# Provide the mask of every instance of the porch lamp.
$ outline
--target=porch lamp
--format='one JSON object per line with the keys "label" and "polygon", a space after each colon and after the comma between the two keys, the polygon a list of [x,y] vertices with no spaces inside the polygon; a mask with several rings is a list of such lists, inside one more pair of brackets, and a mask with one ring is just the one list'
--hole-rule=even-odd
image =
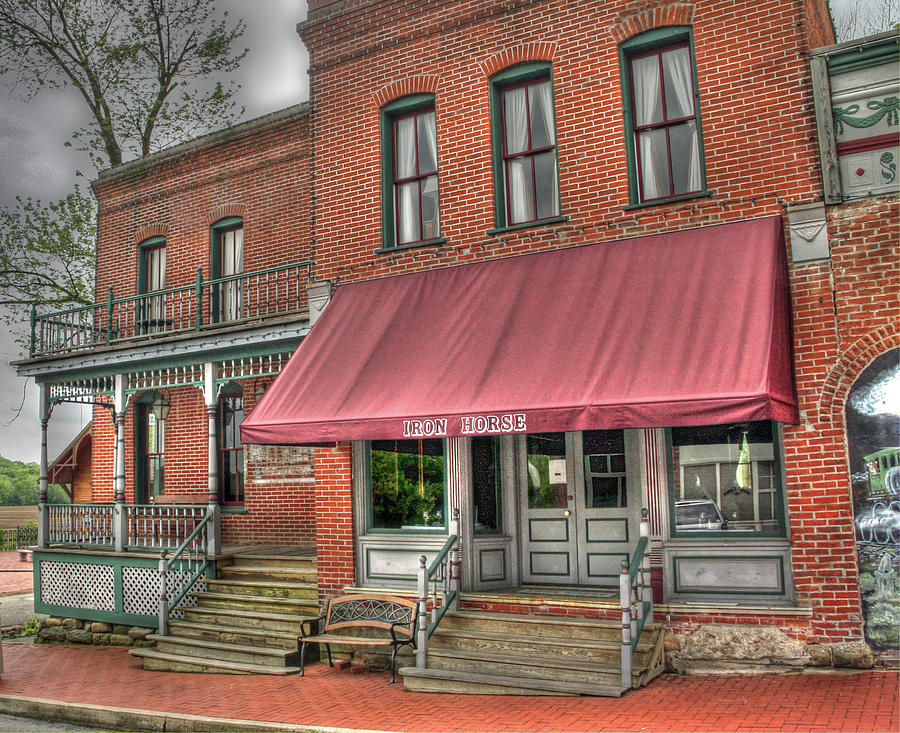
{"label": "porch lamp", "polygon": [[162,422],[167,419],[171,406],[168,400],[168,393],[159,393],[151,405],[151,411],[157,422]]}

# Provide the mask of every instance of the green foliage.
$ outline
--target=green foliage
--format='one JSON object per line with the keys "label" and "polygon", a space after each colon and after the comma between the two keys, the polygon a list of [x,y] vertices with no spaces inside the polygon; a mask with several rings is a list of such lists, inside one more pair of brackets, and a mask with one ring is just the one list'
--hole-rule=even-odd
{"label": "green foliage", "polygon": [[[92,196],[84,194],[76,184],[75,190],[59,201],[47,204],[31,198],[17,199],[17,204],[13,209],[0,208],[0,307],[0,317],[10,324],[27,323],[31,304],[35,304],[39,311],[58,310],[91,303],[93,299],[93,283],[96,207]],[[20,334],[19,342],[24,341],[24,334]]]}
{"label": "green foliage", "polygon": [[[7,459],[0,456],[0,506],[27,506],[39,504],[39,466],[35,463],[24,463]],[[68,496],[61,487],[51,484],[48,488],[48,502],[53,503],[70,503]]]}
{"label": "green foliage", "polygon": [[30,99],[45,89],[72,89],[80,95],[92,118],[88,126],[73,133],[77,146],[89,152],[98,168],[119,165],[127,154],[141,157],[215,127],[228,126],[240,113],[233,99],[239,85],[231,81],[224,84],[210,80],[213,75],[227,75],[237,69],[247,51],[232,49],[246,28],[242,21],[232,22],[227,12],[219,12],[217,4],[206,0],[0,0],[0,73],[14,79],[14,88],[22,98]]}

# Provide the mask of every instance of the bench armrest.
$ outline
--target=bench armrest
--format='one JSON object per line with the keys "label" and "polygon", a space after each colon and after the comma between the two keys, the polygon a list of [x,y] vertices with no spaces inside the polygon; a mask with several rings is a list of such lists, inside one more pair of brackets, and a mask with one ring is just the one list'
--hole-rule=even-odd
{"label": "bench armrest", "polygon": [[[299,639],[301,640],[304,638],[314,635],[312,632],[312,625],[317,624],[325,620],[326,616],[324,615],[314,619],[306,619],[301,622],[301,631]],[[309,629],[307,632],[307,624]]]}
{"label": "bench armrest", "polygon": [[414,649],[416,645],[415,641],[416,637],[415,628],[409,638],[398,638],[396,634],[397,627],[407,627],[408,623],[395,622],[391,624],[390,631],[392,639],[392,644],[397,645],[410,644]]}

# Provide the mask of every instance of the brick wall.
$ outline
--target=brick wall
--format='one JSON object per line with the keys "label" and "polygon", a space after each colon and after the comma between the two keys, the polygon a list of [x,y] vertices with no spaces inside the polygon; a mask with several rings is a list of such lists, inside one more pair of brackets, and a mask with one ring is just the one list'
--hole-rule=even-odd
{"label": "brick wall", "polygon": [[[315,241],[319,276],[340,283],[529,252],[619,239],[774,214],[785,216],[788,206],[822,200],[807,57],[809,48],[835,42],[826,4],[817,0],[734,2],[727,0],[597,3],[579,0],[562,4],[541,0],[470,0],[463,2],[360,0],[353,2],[316,1],[299,32],[310,51],[312,100],[315,110]],[[772,616],[766,620],[809,642],[862,638],[842,402],[853,378],[868,363],[854,352],[876,353],[896,341],[897,238],[878,224],[897,214],[895,201],[878,200],[830,209],[832,262],[789,267],[795,326],[795,356],[802,425],[785,429],[786,471],[795,578],[799,604],[811,607],[812,617]],[[672,24],[689,24],[693,31],[709,196],[665,205],[629,209],[618,43],[640,32]],[[488,235],[494,225],[489,108],[489,75],[516,62],[541,59],[553,63],[562,213],[570,218],[566,223]],[[381,254],[379,107],[404,94],[426,91],[435,95],[440,183],[441,228],[446,244]],[[318,511],[320,560],[336,549],[322,539],[323,526],[348,545],[342,551],[351,561],[352,511],[342,495]],[[349,456],[329,467],[332,481],[349,490]],[[353,579],[337,567],[324,574],[329,588]],[[762,624],[759,617],[726,615],[708,619]],[[828,419],[822,417],[824,399],[831,399]],[[677,622],[690,625],[705,619],[684,617]]]}
{"label": "brick wall", "polygon": [[351,452],[349,443],[340,443],[333,447],[315,449],[316,538],[319,596],[321,601],[338,594],[346,587],[354,585],[356,577],[354,546],[352,491],[350,469]]}
{"label": "brick wall", "polygon": [[[166,287],[194,284],[198,267],[210,278],[210,226],[225,216],[243,217],[245,272],[312,259],[310,129],[307,105],[301,105],[199,139],[148,158],[106,172],[92,185],[99,201],[97,296],[102,301],[111,283],[117,298],[135,294],[138,244],[149,236],[166,236]],[[315,541],[312,459],[308,448],[247,448],[244,507],[223,513],[224,541],[306,545]],[[168,389],[172,407],[166,425],[165,493],[170,494],[205,493],[208,486],[207,412],[201,391],[193,386]],[[111,501],[113,496],[114,430],[107,410],[96,409],[93,448],[93,501]],[[126,501],[134,501],[134,442],[133,423],[135,395],[130,402],[125,425]],[[254,406],[254,380],[243,382],[245,415]]]}

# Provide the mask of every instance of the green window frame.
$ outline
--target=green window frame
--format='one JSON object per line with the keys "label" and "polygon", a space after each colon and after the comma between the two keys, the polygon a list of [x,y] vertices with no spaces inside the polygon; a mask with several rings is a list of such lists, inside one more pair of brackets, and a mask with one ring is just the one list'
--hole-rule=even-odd
{"label": "green window frame", "polygon": [[[744,540],[749,539],[783,538],[786,534],[786,507],[782,449],[782,432],[779,424],[771,421],[753,422],[666,429],[666,439],[669,494],[668,499],[671,537],[680,539],[709,538]],[[694,447],[694,457],[682,459],[681,451],[676,459],[675,448]],[[709,437],[718,433],[727,439],[716,441]],[[705,515],[701,521],[695,521],[701,512]],[[690,433],[696,434],[696,440],[691,440]]]}
{"label": "green window frame", "polygon": [[[494,227],[489,234],[568,220],[560,212],[560,179],[553,68],[548,62],[527,62],[501,71],[490,78],[490,105],[492,166],[494,189]],[[516,124],[512,111],[514,105],[519,114],[521,131],[515,131]],[[512,142],[515,134],[520,139]]]}
{"label": "green window frame", "polygon": [[[210,227],[210,257],[209,261],[210,279],[215,280],[233,275],[240,275],[244,270],[244,244],[243,237],[244,223],[242,217],[227,217],[217,221]],[[244,316],[244,299],[241,278],[227,282],[213,285],[210,289],[210,313],[214,322],[223,322],[238,320]]]}
{"label": "green window frame", "polygon": [[[373,533],[445,533],[447,529],[447,504],[449,497],[447,443],[443,438],[429,439],[378,440],[365,442],[366,516],[367,531]],[[433,480],[436,471],[440,471],[440,498],[437,499]],[[416,518],[426,518],[425,524],[417,522]],[[430,496],[435,497],[432,506],[428,506]],[[405,457],[404,465],[400,465],[400,455]],[[389,507],[385,499],[394,499]]]}
{"label": "green window frame", "polygon": [[157,419],[154,410],[156,403],[168,401],[164,393],[153,390],[141,394],[135,401],[133,418],[135,493],[135,504],[147,504],[165,491],[165,437],[166,419]]}
{"label": "green window frame", "polygon": [[[386,104],[380,111],[382,240],[381,252],[438,244],[446,241],[441,235],[439,191],[439,163],[437,151],[436,104],[434,94],[412,94]],[[413,142],[411,159],[398,160],[397,136],[401,128],[410,134]],[[398,213],[401,209],[415,211],[415,217],[402,220]],[[428,144],[427,126],[431,129],[431,145]]]}
{"label": "green window frame", "polygon": [[152,293],[166,290],[166,238],[161,236],[155,236],[142,241],[137,247],[137,295],[149,296],[137,300],[136,324],[138,333],[145,334],[166,329],[166,296],[162,294],[153,297]]}
{"label": "green window frame", "polygon": [[243,445],[241,440],[239,426],[244,416],[242,385],[235,382],[229,382],[223,386],[218,401],[217,420],[218,487],[221,506],[243,506],[245,501],[245,469]]}
{"label": "green window frame", "polygon": [[[708,195],[699,95],[692,29],[688,26],[675,26],[646,31],[619,45],[620,74],[623,96],[623,114],[630,202],[629,208],[653,205]],[[637,86],[649,90],[641,105],[636,102]],[[685,63],[689,64],[691,77],[689,90],[684,77]],[[654,99],[658,104],[649,104]]]}

